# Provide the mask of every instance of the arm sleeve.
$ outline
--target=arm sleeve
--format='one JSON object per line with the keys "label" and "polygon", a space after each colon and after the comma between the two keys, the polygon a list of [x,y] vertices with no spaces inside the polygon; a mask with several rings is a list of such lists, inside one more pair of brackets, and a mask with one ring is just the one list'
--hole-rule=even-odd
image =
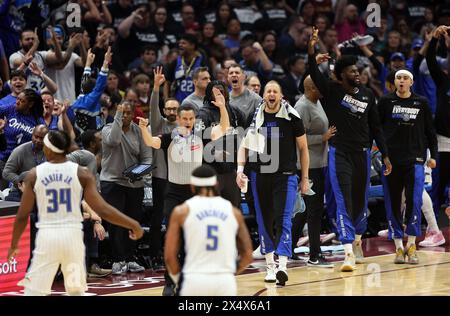
{"label": "arm sleeve", "polygon": [[308,63],[309,67],[308,68],[311,78],[318,89],[324,98],[327,98],[329,93],[329,86],[328,81],[325,77],[320,71],[316,62],[315,55],[308,55]]}
{"label": "arm sleeve", "polygon": [[102,131],[102,140],[106,145],[115,147],[116,146],[120,145],[122,136],[122,124],[123,126],[122,119],[123,113],[119,111],[117,111],[113,122],[110,126],[106,126]]}
{"label": "arm sleeve", "polygon": [[436,51],[437,39],[433,37],[429,44],[429,45],[426,56],[427,65],[430,72],[430,74],[435,83],[438,88],[444,83],[446,79],[446,75],[445,74],[440,68],[437,62],[436,55]]}
{"label": "arm sleeve", "polygon": [[149,121],[150,119],[151,129],[152,135],[158,134],[157,133],[161,125],[163,119],[162,118],[161,113],[159,107],[159,92],[152,91],[150,102]]}
{"label": "arm sleeve", "polygon": [[[13,150],[5,165],[3,170],[2,175],[4,179],[15,184],[16,184],[19,179],[19,174],[17,173],[19,169],[19,157],[18,150]],[[4,134],[1,135],[4,136]]]}

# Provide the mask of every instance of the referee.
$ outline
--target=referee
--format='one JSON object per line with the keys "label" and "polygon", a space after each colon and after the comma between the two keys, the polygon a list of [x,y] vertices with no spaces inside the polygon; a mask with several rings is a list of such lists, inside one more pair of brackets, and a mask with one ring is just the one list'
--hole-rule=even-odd
{"label": "referee", "polygon": [[336,62],[334,71],[337,81],[330,81],[319,71],[315,54],[315,46],[318,41],[318,30],[313,27],[313,34],[309,43],[308,52],[309,56],[308,61],[311,78],[323,97],[322,104],[329,120],[336,126],[337,134],[329,140],[329,176],[337,205],[337,222],[340,238],[345,250],[345,259],[340,271],[352,271],[356,268],[355,263],[362,263],[363,257],[361,238],[366,229],[367,219],[368,190],[370,182],[370,174],[372,137],[374,137],[383,157],[386,168],[385,175],[389,174],[391,170],[391,164],[387,155],[387,150],[379,119],[374,96],[369,90],[360,85],[359,73],[356,64],[357,59],[353,56],[343,56]]}
{"label": "referee", "polygon": [[[411,92],[411,88],[413,84],[413,74],[407,70],[398,70],[395,75],[395,82],[396,91],[381,97],[378,105],[380,118],[386,138],[388,149],[391,155],[393,168],[389,176],[382,175],[382,180],[384,191],[386,212],[389,226],[393,236],[396,249],[396,256],[393,263],[400,264],[404,263],[407,256],[407,263],[418,264],[419,260],[416,251],[415,238],[421,235],[421,219],[422,197],[424,186],[424,163],[426,159],[426,148],[430,149],[431,158],[427,162],[427,167],[436,168],[437,146],[437,139],[432,119],[432,114],[426,99]],[[406,204],[405,217],[408,240],[405,251],[403,247],[403,218],[401,210],[402,190],[405,191]]]}

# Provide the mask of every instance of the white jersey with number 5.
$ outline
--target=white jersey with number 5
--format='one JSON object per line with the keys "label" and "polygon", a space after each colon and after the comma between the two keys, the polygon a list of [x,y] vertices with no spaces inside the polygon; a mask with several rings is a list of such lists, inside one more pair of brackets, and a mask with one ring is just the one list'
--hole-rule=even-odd
{"label": "white jersey with number 5", "polygon": [[184,239],[186,256],[183,268],[183,274],[226,273],[234,274],[236,270],[237,250],[236,245],[236,240],[238,225],[231,203],[221,197],[206,197],[196,196],[186,201],[189,208],[189,212],[183,224]]}
{"label": "white jersey with number 5", "polygon": [[38,216],[39,222],[35,225],[39,228],[77,228],[82,229],[82,223],[83,219],[81,209],[80,209],[83,190],[78,178],[78,164],[69,161],[62,163],[52,163],[46,162],[36,167],[36,180],[34,188],[38,210]]}

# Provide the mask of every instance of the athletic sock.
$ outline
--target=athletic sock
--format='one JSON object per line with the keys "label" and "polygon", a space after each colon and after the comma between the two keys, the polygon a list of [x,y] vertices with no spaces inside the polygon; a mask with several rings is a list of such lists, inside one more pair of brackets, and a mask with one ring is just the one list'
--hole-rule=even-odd
{"label": "athletic sock", "polygon": [[413,245],[415,245],[416,236],[408,236],[407,245],[406,244],[407,249]]}
{"label": "athletic sock", "polygon": [[404,249],[403,244],[403,240],[400,238],[394,238],[394,241],[396,249],[400,249],[398,248]]}
{"label": "athletic sock", "polygon": [[422,198],[423,199],[422,210],[423,213],[426,220],[428,224],[427,231],[434,232],[438,232],[439,230],[433,208],[432,202],[430,197],[426,191],[424,191]]}
{"label": "athletic sock", "polygon": [[362,235],[357,235],[356,233],[355,238],[356,243],[362,242],[361,241],[362,237]]}
{"label": "athletic sock", "polygon": [[345,255],[349,254],[353,254],[353,251],[352,244],[350,243],[342,245],[344,246],[344,249]]}
{"label": "athletic sock", "polygon": [[267,267],[271,267],[275,266],[274,256],[274,252],[270,252],[270,253],[265,254],[265,258]]}
{"label": "athletic sock", "polygon": [[286,271],[287,269],[287,263],[288,257],[286,256],[279,256],[279,270],[281,270]]}

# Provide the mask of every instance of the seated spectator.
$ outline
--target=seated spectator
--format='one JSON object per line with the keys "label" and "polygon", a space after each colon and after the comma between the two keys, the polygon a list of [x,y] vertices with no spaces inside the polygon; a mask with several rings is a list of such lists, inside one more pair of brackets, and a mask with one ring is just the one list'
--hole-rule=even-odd
{"label": "seated spectator", "polygon": [[338,32],[338,37],[339,43],[352,38],[354,33],[362,35],[366,33],[366,25],[364,20],[359,17],[358,8],[353,4],[347,4],[347,0],[339,0],[336,5],[335,25]]}
{"label": "seated spectator", "polygon": [[209,60],[209,65],[210,63],[212,69],[215,69],[216,65],[222,62],[226,58],[230,56],[230,52],[226,48],[224,43],[222,39],[216,35],[215,30],[214,23],[208,22],[203,25],[202,32],[202,36],[201,47],[204,51]]}
{"label": "seated spectator", "polygon": [[240,63],[247,77],[253,75],[257,75],[264,84],[269,81],[272,77],[273,64],[267,56],[264,51],[261,45],[257,42],[246,41],[241,44],[241,51],[242,59]]}
{"label": "seated spectator", "polygon": [[165,73],[166,81],[164,87],[164,100],[173,95],[181,104],[181,101],[194,91],[194,88],[192,78],[192,74],[195,69],[199,67],[203,67],[207,66],[207,60],[198,50],[197,38],[191,34],[185,34],[180,37],[179,44],[179,50],[180,56],[167,67]]}
{"label": "seated spectator", "polygon": [[227,25],[227,29],[226,36],[224,40],[224,44],[227,49],[229,50],[231,55],[233,55],[239,50],[240,44],[241,34],[241,30],[240,23],[238,19],[232,18],[234,19],[230,19]]}
{"label": "seated spectator", "polygon": [[[0,151],[0,170],[3,171],[4,166],[12,151],[18,146],[31,140],[34,127],[44,123],[43,116],[43,104],[41,96],[38,93],[31,89],[26,89],[17,96],[16,103],[4,106],[0,106],[0,117],[4,118],[9,123],[5,126],[4,131],[7,143],[7,147],[4,151]],[[6,187],[6,183],[2,183],[2,190]]]}
{"label": "seated spectator", "polygon": [[284,75],[284,71],[282,67],[279,62],[280,61],[277,55],[277,36],[275,32],[273,31],[269,31],[265,33],[264,33],[261,40],[261,45],[263,48],[265,53],[273,65],[273,69],[272,71],[274,76],[279,77],[283,76]]}
{"label": "seated spectator", "polygon": [[130,72],[129,79],[132,80],[136,76],[140,74],[144,74],[150,77],[152,76],[153,69],[158,65],[157,60],[158,55],[158,51],[155,46],[149,45],[145,45],[141,50],[140,58],[134,62],[130,64],[130,67],[133,67]]}
{"label": "seated spectator", "polygon": [[306,71],[306,58],[301,55],[295,55],[288,59],[287,66],[287,71],[284,77],[279,80],[282,88],[284,97],[288,100],[290,104],[295,104],[302,94],[300,88],[304,76]]}
{"label": "seated spectator", "polygon": [[135,105],[137,109],[143,112],[144,113],[144,117],[147,117],[149,112],[150,94],[150,79],[148,75],[146,74],[141,73],[133,78],[132,84],[132,88],[138,95],[138,103]]}
{"label": "seated spectator", "polygon": [[34,128],[31,141],[22,144],[14,149],[5,164],[2,175],[3,179],[12,183],[13,185],[6,200],[19,202],[21,198],[21,192],[24,179],[28,171],[45,161],[45,156],[43,152],[43,140],[49,129],[44,125],[39,125]]}
{"label": "seated spectator", "polygon": [[260,95],[261,87],[261,83],[259,79],[256,75],[253,75],[246,79],[244,83],[247,88],[248,89],[259,95]]}
{"label": "seated spectator", "polygon": [[227,37],[228,31],[228,25],[231,19],[235,19],[236,17],[235,13],[231,9],[230,5],[225,1],[223,1],[217,6],[216,16],[214,24],[217,33],[219,37],[223,40]]}

